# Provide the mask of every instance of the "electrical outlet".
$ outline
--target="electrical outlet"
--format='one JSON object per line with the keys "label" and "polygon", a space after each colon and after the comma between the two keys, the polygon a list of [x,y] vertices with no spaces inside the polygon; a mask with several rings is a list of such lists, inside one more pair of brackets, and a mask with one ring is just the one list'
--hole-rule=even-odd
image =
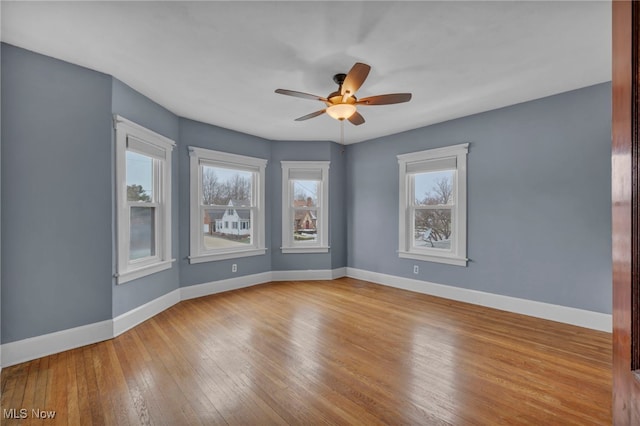
{"label": "electrical outlet", "polygon": [[232,264],[232,272],[237,272],[237,264]]}
{"label": "electrical outlet", "polygon": [[414,274],[418,274],[419,272],[419,267],[418,265],[414,265],[413,268],[413,272]]}

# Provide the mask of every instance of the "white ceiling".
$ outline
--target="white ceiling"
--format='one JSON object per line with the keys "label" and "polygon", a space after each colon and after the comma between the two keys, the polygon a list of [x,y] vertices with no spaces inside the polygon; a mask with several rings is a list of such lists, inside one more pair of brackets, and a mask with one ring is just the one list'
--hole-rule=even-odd
{"label": "white ceiling", "polygon": [[611,80],[611,2],[479,2],[326,2],[22,2],[1,1],[1,41],[110,74],[180,116],[274,140],[340,140],[340,123],[325,115],[301,123],[293,119],[324,107],[323,103],[275,94],[277,87],[325,96],[337,88],[331,77],[338,72],[347,72],[357,60],[373,67],[357,97],[399,92],[413,92],[413,99],[406,104],[359,107],[367,123],[357,127],[345,124],[345,143],[354,143]]}

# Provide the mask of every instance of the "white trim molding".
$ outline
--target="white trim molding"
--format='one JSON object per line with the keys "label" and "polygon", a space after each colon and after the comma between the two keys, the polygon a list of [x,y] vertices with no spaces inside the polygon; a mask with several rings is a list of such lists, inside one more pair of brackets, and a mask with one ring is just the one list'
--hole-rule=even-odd
{"label": "white trim molding", "polygon": [[[467,260],[467,157],[469,142],[456,145],[397,155],[399,167],[399,224],[398,253],[399,257],[467,267]],[[420,202],[417,198],[418,187],[417,176],[437,173],[446,172],[451,174],[449,194],[442,193],[437,196],[430,200]],[[416,225],[418,213],[431,215],[443,210],[450,211],[450,230],[448,234],[450,249],[434,247],[435,224],[430,224],[426,218],[419,228]],[[432,247],[415,244],[420,234],[424,243],[430,242]]]}
{"label": "white trim molding", "polygon": [[190,264],[204,263],[206,262],[223,260],[255,256],[260,255],[264,255],[268,249],[265,248],[261,248],[257,249],[253,249],[237,250],[227,252],[221,251],[216,254],[204,255],[188,256],[187,258]]}
{"label": "white trim molding", "polygon": [[113,337],[113,323],[111,319],[99,322],[90,324],[33,337],[13,342],[3,344],[2,346],[3,358],[2,356],[3,367],[6,367],[68,350],[110,339]]}
{"label": "white trim molding", "polygon": [[282,271],[272,271],[215,281],[191,286],[181,287],[181,300],[187,300],[242,288],[278,281],[299,281],[330,280],[346,276],[346,267],[329,270],[304,270]]}
{"label": "white trim molding", "polygon": [[[268,160],[259,158],[227,153],[188,145],[189,157],[190,194],[189,207],[189,234],[190,238],[188,259],[190,264],[261,255],[266,255],[265,230],[266,226],[265,217],[266,204],[265,202],[266,168]],[[251,194],[250,201],[247,206],[233,208],[232,201],[224,205],[204,204],[203,195],[203,167],[216,167],[251,173]],[[219,211],[236,210],[250,210],[249,234],[251,243],[247,247],[205,248],[203,228],[208,210],[215,210]]]}
{"label": "white trim molding", "polygon": [[113,337],[116,337],[143,322],[151,318],[181,301],[180,296],[180,289],[177,289],[144,304],[114,318],[113,321]]}
{"label": "white trim molding", "polygon": [[53,354],[114,338],[167,309],[181,301],[276,281],[295,281],[330,280],[346,276],[388,286],[507,311],[607,332],[612,330],[612,315],[573,308],[433,283],[347,267],[329,270],[270,271],[179,288],[121,315],[112,319],[4,344],[0,346],[2,368]]}
{"label": "white trim molding", "polygon": [[346,276],[388,286],[449,299],[515,313],[554,321],[606,332],[612,332],[612,315],[564,306],[501,295],[434,283],[348,267]]}
{"label": "white trim molding", "polygon": [[[117,271],[114,275],[118,285],[171,268],[173,263],[171,237],[172,183],[172,152],[176,142],[115,114],[113,118],[115,133],[115,184]],[[130,255],[131,229],[131,213],[138,207],[153,211],[151,254],[140,259],[132,259]],[[128,153],[142,155],[151,162],[151,195],[147,196],[148,200],[129,200],[127,182]]]}
{"label": "white trim molding", "polygon": [[347,267],[341,267],[332,270],[332,279],[336,279],[340,278],[348,276],[347,275]]}
{"label": "white trim molding", "polygon": [[336,278],[345,276],[346,271],[345,268],[339,268],[332,270],[299,270],[277,271],[272,271],[272,281],[302,281],[325,280],[331,280]]}
{"label": "white trim molding", "polygon": [[282,253],[284,254],[317,253],[327,253],[331,247],[328,246],[311,246],[307,247],[280,247]]}
{"label": "white trim molding", "polygon": [[207,283],[178,288],[168,293],[131,310],[112,319],[21,340],[0,345],[0,352],[2,356],[0,367],[6,367],[42,357],[106,340],[116,337],[167,309],[181,301],[271,282],[287,280],[295,281],[312,280],[329,280],[345,276],[347,268],[338,268],[331,270],[294,271],[266,272],[220,280]]}
{"label": "white trim molding", "polygon": [[261,273],[237,277],[200,284],[190,286],[182,287],[180,289],[181,300],[187,300],[233,290],[257,285],[267,283],[271,281],[271,272],[264,272]]}
{"label": "white trim molding", "polygon": [[157,263],[151,264],[132,270],[121,273],[114,274],[114,277],[118,279],[118,284],[120,284],[140,278],[148,275],[172,268],[172,263],[176,261],[176,259],[171,259],[166,261],[161,261]]}
{"label": "white trim molding", "polygon": [[[327,253],[330,247],[328,243],[329,215],[329,161],[281,161],[282,177],[282,245],[281,250],[283,254],[300,253]],[[304,216],[311,215],[315,212],[315,220],[312,216],[308,217],[315,221],[316,241],[297,241],[293,227],[296,211],[306,212]],[[295,181],[311,181],[316,182],[316,204],[296,205],[296,201],[295,186]],[[307,200],[313,199],[308,194],[314,192],[308,188]]]}

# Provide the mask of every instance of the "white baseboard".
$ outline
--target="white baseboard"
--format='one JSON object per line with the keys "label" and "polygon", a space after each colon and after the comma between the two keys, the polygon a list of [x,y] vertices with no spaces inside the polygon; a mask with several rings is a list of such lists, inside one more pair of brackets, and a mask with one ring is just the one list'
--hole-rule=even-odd
{"label": "white baseboard", "polygon": [[181,301],[274,281],[329,280],[347,276],[393,287],[531,316],[608,332],[612,331],[612,315],[557,305],[455,287],[347,267],[329,270],[275,271],[244,276],[180,288],[136,308],[113,319],[0,345],[0,368],[9,366],[116,337],[121,334]]}
{"label": "white baseboard", "polygon": [[332,274],[332,279],[336,279],[341,278],[347,276],[347,267],[342,267],[340,268],[333,269],[331,272]]}
{"label": "white baseboard", "polygon": [[180,289],[176,289],[166,294],[118,316],[113,319],[113,338],[121,334],[156,315],[174,305],[180,302]]}
{"label": "white baseboard", "polygon": [[326,280],[330,280],[346,276],[346,267],[329,270],[299,270],[277,271],[272,271],[272,281],[283,281]]}
{"label": "white baseboard", "polygon": [[180,296],[181,300],[186,300],[209,295],[232,290],[248,287],[269,282],[271,281],[272,273],[270,272],[261,273],[243,276],[190,286],[180,288]]}
{"label": "white baseboard", "polygon": [[[183,300],[204,296],[274,281],[272,272],[261,273],[180,288],[175,290],[110,320],[100,322],[0,345],[0,368],[9,366],[116,337],[121,334]],[[329,279],[337,275],[344,276],[346,268],[341,273],[340,268],[335,270],[319,271],[284,271],[275,273],[282,281],[284,275],[291,277],[286,279],[296,280]]]}
{"label": "white baseboard", "polygon": [[535,317],[569,324],[606,332],[612,332],[612,315],[541,302],[450,286],[374,272],[348,267],[346,276],[388,286],[459,301]]}
{"label": "white baseboard", "polygon": [[10,366],[42,357],[102,341],[107,340],[113,337],[113,320],[106,320],[100,322],[73,328],[4,344],[2,346],[2,363],[3,367]]}

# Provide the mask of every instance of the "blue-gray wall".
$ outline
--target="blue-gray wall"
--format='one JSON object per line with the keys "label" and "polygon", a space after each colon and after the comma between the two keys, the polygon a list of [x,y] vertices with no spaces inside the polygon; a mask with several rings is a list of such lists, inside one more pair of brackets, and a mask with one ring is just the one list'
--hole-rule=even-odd
{"label": "blue-gray wall", "polygon": [[[177,142],[179,137],[179,117],[164,108],[113,77],[112,92],[112,112],[173,140],[177,144],[172,153],[172,253],[174,258],[179,259],[179,236],[178,232],[179,222],[179,199],[178,195],[179,181],[179,158]],[[113,316],[116,317],[178,288],[179,268],[177,260],[169,270],[162,271],[118,286],[114,278],[113,282]],[[115,219],[116,215],[114,202],[112,211],[113,231],[112,271],[116,271]],[[115,141],[112,137],[111,160],[112,172],[115,176],[114,162],[115,148]],[[112,189],[112,198],[116,189]]]}
{"label": "blue-gray wall", "polygon": [[2,48],[2,105],[1,205],[2,235],[2,339],[4,343],[105,320],[111,318],[112,277],[111,264],[111,145],[111,77],[51,58],[36,54],[5,44]]}
{"label": "blue-gray wall", "polygon": [[[610,168],[610,84],[604,84],[346,147],[330,142],[273,141],[181,118],[112,77],[2,43],[1,56],[1,108],[0,182],[1,208],[0,333],[2,344],[112,318],[178,288],[261,272],[351,267],[601,312],[611,313]],[[171,269],[117,286],[112,276],[115,270],[113,186],[114,182],[112,113],[116,113],[178,142],[173,154],[173,254],[177,261]],[[189,162],[188,145],[268,159],[266,198],[266,255],[192,265],[187,262],[189,250]],[[465,268],[397,258],[398,176],[396,154],[470,141],[469,165],[468,240],[470,264]],[[330,160],[330,252],[326,254],[281,254],[281,160]],[[420,275],[412,275],[412,264],[421,264]],[[231,273],[231,263],[238,264],[238,273]]]}
{"label": "blue-gray wall", "polygon": [[[193,146],[241,155],[245,155],[268,160],[266,172],[268,177],[274,166],[270,159],[270,144],[268,140],[203,123],[181,118],[180,122],[179,143],[179,189],[177,195],[180,201],[180,223],[179,227],[180,243],[180,286],[187,286],[264,272],[271,271],[271,255],[269,250],[263,255],[194,264],[189,264],[187,257],[189,253],[189,199],[190,195],[189,186],[189,159],[188,146]],[[270,189],[267,188],[265,220],[267,224],[271,222],[271,208]],[[265,231],[265,237],[268,248],[272,233],[268,226]],[[238,265],[238,271],[232,274],[231,270],[234,263]],[[266,187],[270,186],[267,176]]]}
{"label": "blue-gray wall", "polygon": [[[610,183],[611,85],[606,83],[382,138],[347,147],[347,165],[348,263],[350,267],[482,291],[611,314],[611,202]],[[398,247],[398,165],[395,155],[470,141],[468,160],[468,268],[399,258],[396,252]],[[420,266],[419,276],[412,273],[414,263]]]}
{"label": "blue-gray wall", "polygon": [[330,210],[329,214],[331,255],[331,269],[343,268],[347,266],[347,229],[346,194],[346,148],[342,145],[335,143],[331,143],[330,148],[330,156],[331,160],[330,169],[329,194],[330,202],[329,206]]}

